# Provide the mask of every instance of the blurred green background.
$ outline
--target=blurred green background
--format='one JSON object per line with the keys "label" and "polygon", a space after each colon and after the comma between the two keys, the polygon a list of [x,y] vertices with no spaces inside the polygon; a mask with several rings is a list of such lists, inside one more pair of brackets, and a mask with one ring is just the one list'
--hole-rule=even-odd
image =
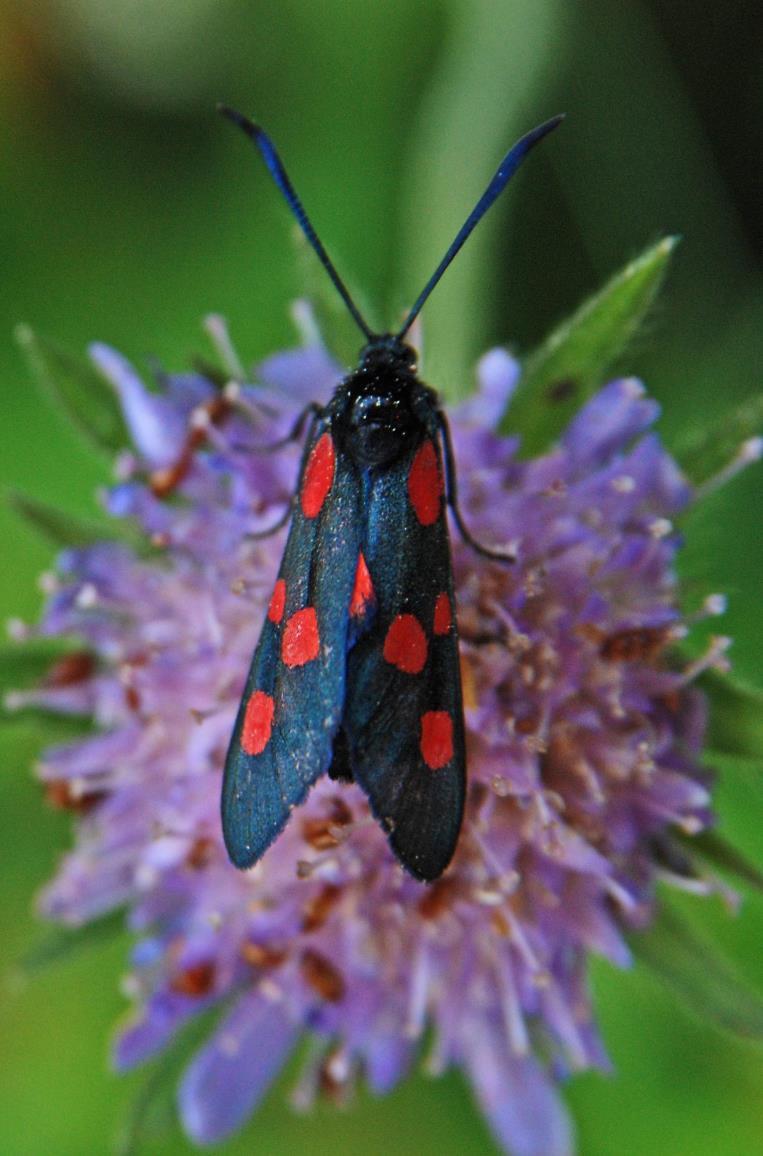
{"label": "blurred green background", "polygon": [[[666,292],[626,362],[665,404],[664,433],[669,442],[690,424],[713,423],[726,407],[760,389],[761,314],[759,173],[763,36],[755,0],[700,7],[689,0],[420,0],[255,3],[232,0],[0,0],[0,321],[1,456],[3,481],[84,514],[108,473],[44,405],[11,338],[21,320],[77,350],[99,338],[139,360],[149,354],[177,369],[205,347],[198,320],[211,309],[226,314],[243,357],[252,360],[292,339],[286,305],[302,289],[286,211],[249,146],[212,112],[218,98],[256,115],[274,136],[323,240],[377,324],[390,323],[419,290],[509,143],[536,122],[564,109],[568,122],[536,155],[458,260],[426,310],[427,379],[452,395],[468,387],[467,365],[480,350],[499,340],[522,352],[627,260],[666,231],[684,235]],[[107,1154],[122,1114],[141,1077],[117,1080],[106,1072],[106,1040],[124,1002],[117,989],[128,943],[122,937],[19,985],[13,963],[40,934],[30,902],[70,839],[68,818],[43,809],[28,769],[43,737],[20,722],[2,732],[0,848],[4,974],[0,1018],[0,1153],[7,1156]],[[603,1029],[618,1074],[577,1078],[569,1092],[585,1156],[673,1153],[751,1154],[763,1151],[763,1055],[692,1020],[643,968],[625,976],[599,966],[595,974]],[[246,1132],[222,1151],[445,1155],[494,1149],[459,1077],[432,1082],[418,1076],[385,1102],[364,1098],[353,1111],[294,1118],[283,1105],[283,1082]],[[708,590],[727,589],[731,608],[720,628],[734,635],[737,671],[761,683],[761,472],[753,469],[691,519],[684,571]],[[51,551],[2,508],[0,586],[5,614],[33,618],[40,602],[35,576],[51,562]],[[715,901],[703,905],[702,921],[763,989],[763,904],[751,896],[740,920],[730,920]],[[731,772],[718,793],[725,831],[760,862],[763,795],[753,776]],[[191,1147],[172,1131],[149,1147],[152,1154],[186,1153]]]}

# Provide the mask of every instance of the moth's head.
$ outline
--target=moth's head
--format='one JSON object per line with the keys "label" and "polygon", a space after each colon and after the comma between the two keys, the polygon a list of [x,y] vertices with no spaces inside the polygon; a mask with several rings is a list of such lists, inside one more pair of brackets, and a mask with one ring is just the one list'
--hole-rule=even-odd
{"label": "moth's head", "polygon": [[361,351],[360,358],[361,369],[370,370],[386,369],[396,373],[408,374],[415,373],[417,361],[417,353],[413,348],[395,335],[387,333],[373,336]]}

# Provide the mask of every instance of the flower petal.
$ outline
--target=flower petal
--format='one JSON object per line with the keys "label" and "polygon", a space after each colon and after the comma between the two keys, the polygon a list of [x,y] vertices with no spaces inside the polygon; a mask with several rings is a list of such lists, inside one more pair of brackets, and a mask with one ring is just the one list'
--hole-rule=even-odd
{"label": "flower petal", "polygon": [[514,1156],[570,1156],[574,1149],[571,1124],[551,1078],[533,1058],[521,1059],[511,1055],[504,1037],[493,1022],[482,1021],[464,1034],[464,1059],[476,1095],[499,1144]]}
{"label": "flower petal", "polygon": [[182,447],[186,431],[186,422],[183,414],[172,402],[158,394],[149,392],[130,363],[120,354],[106,345],[94,343],[89,350],[92,359],[117,392],[129,431],[135,446],[153,466],[168,465],[176,458]]}
{"label": "flower petal", "polygon": [[341,368],[322,345],[315,344],[304,348],[286,351],[269,357],[258,366],[256,376],[262,383],[285,394],[291,399],[306,404],[310,402],[327,400],[343,375]]}
{"label": "flower petal", "polygon": [[485,353],[477,365],[477,392],[454,409],[453,416],[460,423],[493,429],[498,425],[510,401],[518,382],[520,373],[519,363],[504,349],[498,347]]}
{"label": "flower petal", "polygon": [[655,401],[646,397],[643,385],[633,377],[613,381],[597,393],[578,413],[570,423],[562,439],[562,444],[570,456],[574,466],[590,468],[603,463],[635,437],[646,430],[655,421],[660,409]]}
{"label": "flower petal", "polygon": [[257,993],[245,996],[236,1006],[212,1038],[197,1054],[186,1071],[179,1090],[179,1108],[184,1127],[197,1143],[214,1143],[236,1131],[253,1111],[284,1063],[298,1036],[300,1028],[288,1015],[282,1003],[266,999]]}

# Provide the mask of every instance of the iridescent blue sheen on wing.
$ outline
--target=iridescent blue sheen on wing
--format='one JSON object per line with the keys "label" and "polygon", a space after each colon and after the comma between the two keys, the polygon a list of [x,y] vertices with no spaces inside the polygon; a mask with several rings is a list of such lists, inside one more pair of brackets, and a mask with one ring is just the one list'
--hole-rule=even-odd
{"label": "iridescent blue sheen on wing", "polygon": [[[348,740],[348,757],[353,776],[368,796],[374,813],[387,833],[394,852],[405,868],[419,879],[437,879],[453,857],[461,825],[465,791],[465,755],[462,698],[450,555],[444,497],[435,520],[425,526],[419,521],[409,498],[408,481],[418,446],[372,478],[368,490],[364,551],[376,592],[377,610],[372,627],[355,645],[348,656],[347,699],[342,724]],[[421,755],[422,719],[431,711],[451,719],[453,756],[444,765],[432,770]],[[412,628],[411,648],[414,652],[406,670],[385,658],[385,644],[393,623],[402,621],[404,625],[420,624],[422,636]],[[436,607],[448,606],[449,628],[435,633]],[[423,668],[415,670],[422,655],[416,651],[416,640],[423,638],[425,649]],[[430,439],[442,478],[442,466],[436,434]],[[406,651],[397,653],[405,665]]]}
{"label": "iridescent blue sheen on wing", "polygon": [[[222,798],[223,833],[230,858],[235,865],[244,869],[257,861],[287,823],[292,807],[303,801],[311,784],[330,767],[333,738],[340,721],[344,697],[349,604],[358,554],[361,519],[359,477],[349,459],[336,456],[331,484],[317,514],[308,518],[298,500],[278,578],[284,583],[284,602],[277,622],[267,615],[252,662],[226,759]],[[317,653],[306,661],[284,662],[284,648],[289,638],[289,623],[308,608],[313,608],[317,634]],[[272,721],[267,734],[266,719],[256,734],[258,753],[246,752],[247,711],[257,691],[272,701]],[[319,423],[307,448],[311,452],[329,432],[326,423]],[[292,631],[291,660],[303,659],[310,651],[299,652],[300,633]],[[304,470],[299,493],[303,493],[305,474]]]}

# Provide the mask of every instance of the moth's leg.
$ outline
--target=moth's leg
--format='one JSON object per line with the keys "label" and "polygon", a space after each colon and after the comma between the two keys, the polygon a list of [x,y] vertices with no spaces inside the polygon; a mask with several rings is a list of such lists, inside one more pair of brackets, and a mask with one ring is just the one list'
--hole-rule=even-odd
{"label": "moth's leg", "polygon": [[439,411],[437,417],[443,446],[446,478],[446,501],[451,510],[461,538],[478,554],[489,559],[509,564],[516,561],[516,555],[511,552],[495,550],[484,545],[474,538],[464,523],[458,504],[456,467],[449,426],[445,414]]}
{"label": "moth's leg", "polygon": [[297,440],[301,436],[306,420],[310,417],[310,425],[303,449],[300,464],[297,487],[281,518],[273,525],[265,530],[249,533],[246,537],[252,540],[264,539],[278,532],[288,523],[292,515],[295,501],[301,489],[302,480],[309,452],[314,442],[315,429],[319,422],[323,409],[316,403],[311,403],[302,411],[289,434],[284,438],[265,447],[254,447],[265,452],[269,452]]}

